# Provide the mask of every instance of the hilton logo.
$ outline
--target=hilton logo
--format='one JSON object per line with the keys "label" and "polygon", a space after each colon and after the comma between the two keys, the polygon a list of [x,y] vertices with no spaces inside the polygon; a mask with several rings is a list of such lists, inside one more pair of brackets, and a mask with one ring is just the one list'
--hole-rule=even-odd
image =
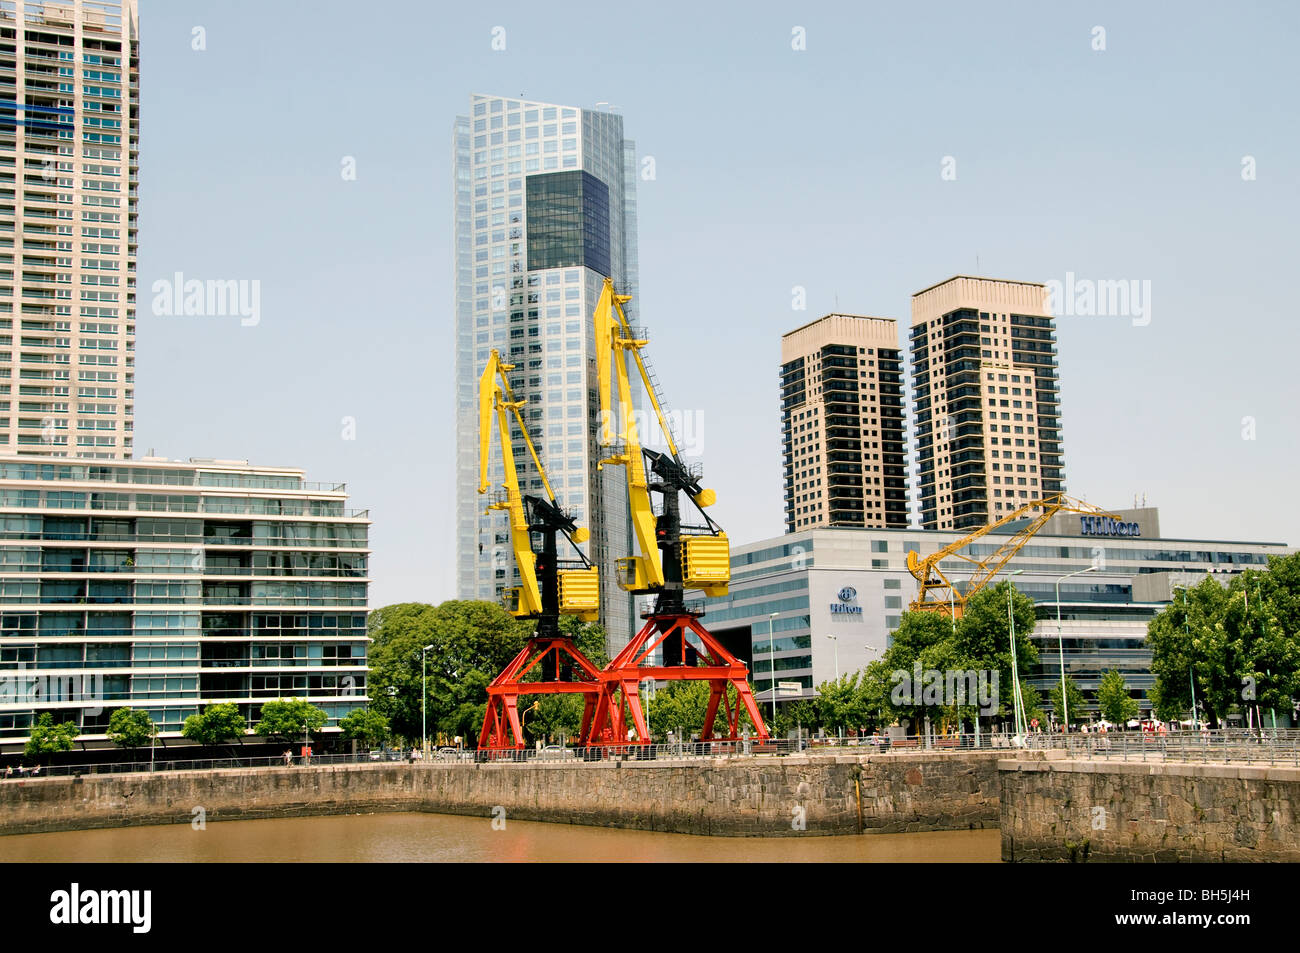
{"label": "hilton logo", "polygon": [[837,594],[839,602],[830,604],[829,609],[832,614],[839,614],[861,616],[862,612],[861,606],[847,604],[856,599],[857,595],[856,589],[849,585],[840,589]]}
{"label": "hilton logo", "polygon": [[1140,526],[1135,522],[1123,522],[1107,517],[1080,516],[1081,535],[1088,536],[1113,536],[1136,537],[1140,536]]}

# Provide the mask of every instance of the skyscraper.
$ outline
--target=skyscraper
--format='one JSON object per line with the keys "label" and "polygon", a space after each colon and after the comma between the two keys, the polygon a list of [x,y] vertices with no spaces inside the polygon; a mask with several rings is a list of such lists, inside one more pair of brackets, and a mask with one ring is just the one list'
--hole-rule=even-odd
{"label": "skyscraper", "polygon": [[832,313],[782,336],[782,419],[784,448],[786,532],[794,532],[814,526],[905,527],[908,519],[905,462],[903,395],[897,322],[892,319]]}
{"label": "skyscraper", "polygon": [[[620,467],[598,471],[597,404],[592,315],[605,278],[612,277],[619,292],[633,294],[628,317],[633,320],[637,309],[635,143],[624,138],[622,117],[612,112],[474,94],[469,115],[456,118],[453,136],[454,179],[457,451],[457,589],[460,598],[496,601],[499,588],[517,584],[504,513],[485,513],[487,498],[477,492],[479,443],[476,386],[492,347],[516,367],[510,376],[516,395],[528,400],[523,410],[559,501],[592,531],[588,552],[602,571],[602,619],[615,649],[631,636],[631,600],[614,582],[613,558],[629,554],[627,503]],[[519,445],[522,492],[541,492],[541,482]],[[495,486],[504,477],[494,441],[490,478]]]}
{"label": "skyscraper", "polygon": [[974,529],[996,520],[1034,498],[1065,490],[1054,323],[1047,305],[1047,289],[1041,284],[957,276],[913,295],[911,340],[922,525],[928,529]]}
{"label": "skyscraper", "polygon": [[133,423],[139,88],[138,65],[138,8],[136,0],[6,0],[0,3],[0,183],[0,291],[0,452],[98,458],[131,457]]}

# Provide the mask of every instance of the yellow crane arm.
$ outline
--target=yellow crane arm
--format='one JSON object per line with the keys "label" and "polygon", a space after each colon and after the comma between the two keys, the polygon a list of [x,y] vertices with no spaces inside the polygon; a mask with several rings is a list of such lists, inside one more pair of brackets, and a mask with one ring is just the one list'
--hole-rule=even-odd
{"label": "yellow crane arm", "polygon": [[[1058,493],[1028,502],[996,522],[987,525],[922,558],[914,551],[907,554],[907,567],[919,583],[920,591],[909,609],[951,612],[959,617],[967,600],[997,575],[1011,558],[1058,512],[1071,512],[1119,518],[1113,514],[1091,504]],[[1042,509],[1030,522],[1011,535],[990,554],[980,560],[961,552],[972,543],[994,530],[1027,516],[1035,509]],[[950,558],[961,559],[974,567],[965,591],[960,591],[954,582],[940,567],[942,561]]]}
{"label": "yellow crane arm", "polygon": [[[632,524],[642,556],[631,561],[629,583],[641,588],[663,587],[665,579],[661,556],[656,537],[656,519],[651,502],[638,430],[632,410],[631,389],[624,353],[631,348],[634,353],[647,342],[634,340],[622,307],[631,297],[614,293],[612,280],[606,277],[594,316],[602,435],[602,444],[616,446],[615,452],[598,462],[599,469],[610,463],[625,466]],[[612,429],[614,414],[612,407],[611,377],[616,381],[618,390],[618,431]]]}

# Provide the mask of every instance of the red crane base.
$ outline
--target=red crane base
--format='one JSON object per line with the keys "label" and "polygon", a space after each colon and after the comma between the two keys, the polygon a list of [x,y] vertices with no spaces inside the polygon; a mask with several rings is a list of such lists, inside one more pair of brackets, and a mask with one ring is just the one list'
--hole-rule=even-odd
{"label": "red crane base", "polygon": [[[518,698],[523,695],[581,693],[586,695],[581,734],[584,740],[591,732],[592,718],[602,686],[602,675],[567,636],[531,638],[527,645],[488,686],[488,705],[478,743],[480,749],[524,749],[524,736],[518,709]],[[574,681],[523,681],[524,677],[548,655],[553,653],[553,670],[559,674],[567,658],[578,667]]]}
{"label": "red crane base", "polygon": [[[662,680],[708,680],[712,687],[700,740],[740,740],[739,724],[742,707],[751,719],[760,741],[768,740],[769,732],[759,712],[749,685],[747,668],[708,633],[693,614],[651,615],[646,624],[601,674],[601,690],[590,724],[584,719],[583,742],[589,744],[648,744],[651,738],[639,697],[639,682],[647,677]],[[704,665],[642,666],[642,662],[671,639],[680,638],[680,658],[687,659],[687,632],[695,634],[704,651],[700,654]],[[713,727],[720,708],[725,715],[728,734],[715,739]],[[626,705],[635,739],[629,742],[624,712]],[[734,707],[725,697],[728,684],[737,690]]]}

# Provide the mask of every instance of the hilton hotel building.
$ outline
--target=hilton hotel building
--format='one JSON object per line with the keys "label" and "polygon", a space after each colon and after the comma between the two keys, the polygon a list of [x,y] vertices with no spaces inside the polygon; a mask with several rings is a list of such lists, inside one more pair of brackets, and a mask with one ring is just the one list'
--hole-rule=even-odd
{"label": "hilton hotel building", "polygon": [[[917,583],[905,567],[908,550],[928,555],[962,537],[966,531],[906,528],[813,528],[732,548],[732,584],[728,596],[708,600],[704,625],[750,665],[755,692],[766,714],[775,689],[778,701],[816,696],[815,687],[839,674],[853,673],[882,656],[909,605],[917,597]],[[1096,713],[1095,693],[1102,674],[1113,667],[1122,673],[1144,712],[1149,710],[1150,652],[1145,643],[1148,622],[1173,599],[1173,587],[1195,583],[1207,574],[1229,574],[1266,567],[1269,555],[1287,555],[1295,550],[1281,543],[1195,540],[1162,535],[1156,508],[1117,510],[1122,527],[1071,514],[1057,514],[1016,554],[1014,586],[1034,599],[1039,620],[1031,637],[1038,644],[1041,663],[1028,677],[1049,709],[1048,692],[1059,680],[1056,584],[1067,574],[1097,564],[1098,570],[1060,583],[1060,606],[1065,668],[1086,696],[1090,712]],[[974,558],[987,556],[1006,538],[990,533],[964,550]],[[955,560],[942,566],[958,580],[968,578],[971,564]],[[777,686],[797,682],[799,692],[786,695]]]}

